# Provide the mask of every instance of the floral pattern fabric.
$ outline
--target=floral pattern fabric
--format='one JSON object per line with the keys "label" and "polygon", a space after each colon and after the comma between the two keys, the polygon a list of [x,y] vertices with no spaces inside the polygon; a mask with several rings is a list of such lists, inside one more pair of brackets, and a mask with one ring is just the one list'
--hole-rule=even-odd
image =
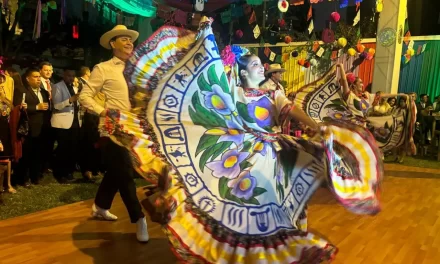
{"label": "floral pattern fabric", "polygon": [[[135,108],[136,114],[121,111],[109,112],[105,123],[110,125],[108,131],[113,140],[128,148],[132,153],[134,166],[145,168],[153,155],[164,157],[173,168],[168,175],[170,183],[164,194],[164,200],[169,206],[168,220],[164,228],[179,259],[189,263],[258,263],[263,255],[267,263],[316,263],[332,259],[336,251],[334,246],[310,233],[305,232],[305,204],[328,173],[326,165],[334,159],[332,140],[346,136],[347,128],[328,125],[329,136],[322,142],[310,142],[300,138],[289,138],[292,147],[282,147],[280,143],[280,128],[292,103],[280,92],[262,92],[256,89],[236,87],[228,82],[211,27],[208,22],[203,24],[197,35],[197,41],[183,49],[173,43],[178,42],[188,34],[183,29],[163,27],[148,40],[134,51],[134,55],[127,64],[125,72],[132,98],[143,98]],[[378,210],[377,191],[378,175],[373,173],[356,180],[351,176],[343,177],[336,175],[331,178],[335,194],[344,202],[344,195],[355,192],[358,196],[355,204],[358,213],[372,213]],[[358,144],[368,140],[368,134],[357,131],[352,135]],[[373,145],[365,145],[365,152],[374,156],[376,152]],[[372,160],[362,166],[381,168],[379,164],[374,164]],[[346,165],[351,173],[359,164],[350,164]],[[142,146],[155,151],[143,151],[132,146]],[[152,93],[148,97],[141,93]],[[354,204],[343,204],[349,208]]]}
{"label": "floral pattern fabric", "polygon": [[[412,137],[415,120],[414,115],[403,115],[394,113],[386,116],[368,116],[367,113],[375,98],[371,93],[365,93],[363,97],[358,97],[351,91],[345,99],[341,92],[341,88],[337,82],[336,73],[336,68],[334,65],[321,79],[300,89],[296,95],[294,102],[299,107],[318,122],[342,122],[351,123],[365,127],[371,132],[375,139],[377,145],[383,153],[403,145],[408,145],[408,149],[414,149]],[[411,112],[415,105],[408,102],[406,110]]]}

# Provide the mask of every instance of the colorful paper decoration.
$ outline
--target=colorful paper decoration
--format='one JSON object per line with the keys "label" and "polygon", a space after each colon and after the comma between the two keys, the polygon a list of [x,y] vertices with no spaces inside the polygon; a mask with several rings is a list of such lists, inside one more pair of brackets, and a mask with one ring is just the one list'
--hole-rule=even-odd
{"label": "colorful paper decoration", "polygon": [[307,59],[306,58],[308,57],[308,53],[306,49],[303,49],[300,54],[301,58]]}
{"label": "colorful paper decoration", "polygon": [[236,30],[235,34],[236,38],[241,39],[243,36],[243,31],[239,29],[240,30]]}
{"label": "colorful paper decoration", "polygon": [[204,10],[204,4],[205,0],[195,0],[195,7],[194,5],[195,10],[200,12]]}
{"label": "colorful paper decoration", "polygon": [[320,47],[319,42],[315,41],[313,44],[312,48],[313,52],[317,52],[319,48]]}
{"label": "colorful paper decoration", "polygon": [[279,19],[278,21],[278,25],[281,27],[284,27],[286,23],[284,19]]}
{"label": "colorful paper decoration", "polygon": [[313,19],[312,19],[308,27],[308,31],[310,35],[313,31],[314,29],[314,24]]}
{"label": "colorful paper decoration", "polygon": [[323,47],[319,47],[321,48],[317,51],[316,55],[319,57],[323,57],[322,56],[325,50]]}
{"label": "colorful paper decoration", "polygon": [[341,17],[339,13],[337,12],[332,12],[330,17],[332,22],[336,23],[339,22]]}
{"label": "colorful paper decoration", "polygon": [[231,22],[231,10],[229,10],[231,9],[227,10],[221,13],[221,20],[223,24],[227,24],[227,23]]}
{"label": "colorful paper decoration", "polygon": [[348,5],[348,0],[340,0],[340,8],[346,8]]}
{"label": "colorful paper decoration", "polygon": [[335,41],[335,38],[333,30],[332,30],[328,28],[327,28],[323,30],[322,35],[322,39],[324,43],[331,43]]}
{"label": "colorful paper decoration", "polygon": [[33,40],[35,40],[40,38],[41,30],[41,17],[42,13],[41,8],[42,10],[42,5],[41,0],[38,0],[37,5],[35,20],[34,27],[33,36]]}
{"label": "colorful paper decoration", "polygon": [[270,56],[271,50],[267,47],[265,47],[264,52],[264,53],[268,58]]}
{"label": "colorful paper decoration", "polygon": [[263,2],[263,0],[248,0],[246,1],[248,5],[261,5]]}
{"label": "colorful paper decoration", "polygon": [[[152,0],[105,0],[105,2],[110,4],[116,8],[126,13],[134,15],[138,15],[144,17],[152,17],[156,16],[156,8],[154,5]],[[97,0],[97,2],[101,2],[104,0]]]}
{"label": "colorful paper decoration", "polygon": [[61,4],[60,17],[60,24],[64,24],[67,20],[66,18],[67,14],[66,8],[67,6],[66,4],[66,0],[61,0]]}
{"label": "colorful paper decoration", "polygon": [[252,11],[252,13],[249,19],[248,23],[251,24],[256,22],[256,16],[255,11]]}
{"label": "colorful paper decoration", "polygon": [[281,13],[282,12],[287,12],[289,5],[287,1],[285,0],[279,0],[278,3],[278,7]]}
{"label": "colorful paper decoration", "polygon": [[343,37],[339,38],[337,42],[339,47],[344,48],[347,44],[347,39]]}
{"label": "colorful paper decoration", "polygon": [[255,40],[256,39],[260,36],[261,32],[259,27],[258,24],[257,24],[253,30],[254,36]]}
{"label": "colorful paper decoration", "polygon": [[311,4],[307,15],[307,21],[308,21],[312,18],[313,14],[313,10]]}
{"label": "colorful paper decoration", "polygon": [[355,49],[351,48],[347,51],[347,54],[350,56],[355,56],[357,53]]}
{"label": "colorful paper decoration", "polygon": [[383,0],[376,0],[376,12],[379,13],[383,11]]}
{"label": "colorful paper decoration", "polygon": [[406,35],[405,33],[404,41],[406,45],[409,45],[411,35],[410,31],[407,31]]}
{"label": "colorful paper decoration", "polygon": [[362,42],[359,42],[356,46],[357,51],[360,53],[364,52],[365,48],[365,46],[360,43]]}
{"label": "colorful paper decoration", "polygon": [[359,23],[360,19],[360,12],[362,11],[358,10],[357,13],[356,17],[354,19],[353,26],[355,26]]}
{"label": "colorful paper decoration", "polygon": [[237,18],[242,17],[244,14],[243,6],[241,5],[234,5],[234,3],[231,7],[231,13],[232,17]]}
{"label": "colorful paper decoration", "polygon": [[412,40],[410,40],[408,47],[408,49],[413,49],[414,45],[414,41]]}
{"label": "colorful paper decoration", "polygon": [[368,53],[364,51],[365,52],[360,53],[359,57],[362,59],[366,59],[368,55]]}
{"label": "colorful paper decoration", "polygon": [[276,55],[273,51],[272,53],[271,51],[269,59],[272,61],[276,60],[275,59]]}
{"label": "colorful paper decoration", "polygon": [[297,5],[302,5],[304,4],[304,0],[290,0],[290,5],[299,6]]}

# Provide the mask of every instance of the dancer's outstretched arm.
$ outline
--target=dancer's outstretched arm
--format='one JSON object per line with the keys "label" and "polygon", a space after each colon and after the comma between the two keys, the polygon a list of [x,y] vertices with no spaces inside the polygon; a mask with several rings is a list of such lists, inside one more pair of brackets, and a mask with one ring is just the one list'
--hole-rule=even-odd
{"label": "dancer's outstretched arm", "polygon": [[342,91],[344,95],[348,94],[350,91],[350,90],[347,79],[346,80],[346,75],[343,64],[339,63],[335,65],[340,69],[340,73],[341,77],[340,79],[340,83],[342,87]]}
{"label": "dancer's outstretched arm", "polygon": [[387,98],[396,97],[398,96],[408,98],[408,95],[403,93],[395,94],[380,93],[380,97],[383,98]]}
{"label": "dancer's outstretched arm", "polygon": [[289,115],[290,117],[304,124],[314,130],[318,130],[318,126],[316,122],[311,118],[302,110],[296,107],[294,107],[290,110]]}

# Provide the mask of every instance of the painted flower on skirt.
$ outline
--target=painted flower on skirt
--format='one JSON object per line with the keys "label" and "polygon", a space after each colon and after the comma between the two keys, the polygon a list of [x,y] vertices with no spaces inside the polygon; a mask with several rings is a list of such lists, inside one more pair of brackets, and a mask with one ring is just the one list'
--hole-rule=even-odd
{"label": "painted flower on skirt", "polygon": [[254,143],[252,147],[252,151],[255,153],[260,153],[262,156],[266,156],[268,152],[268,151],[272,151],[272,157],[275,157],[275,153],[274,148],[270,145],[273,143],[266,142],[262,140],[258,140],[258,138]]}
{"label": "painted flower on skirt", "polygon": [[272,124],[272,118],[271,113],[274,113],[273,105],[269,99],[265,96],[256,101],[253,101],[247,105],[247,108],[250,115],[256,122],[258,126],[262,128],[273,125]]}
{"label": "painted flower on skirt", "polygon": [[354,107],[358,110],[363,112],[365,114],[368,110],[370,106],[368,102],[364,99],[358,100],[354,99],[353,102]]}
{"label": "painted flower on skirt", "polygon": [[210,162],[205,165],[212,170],[212,175],[217,178],[225,177],[230,179],[234,179],[238,176],[240,172],[240,168],[239,164],[248,157],[249,153],[245,152],[239,152],[235,149],[226,151],[222,156],[221,160],[215,161]]}
{"label": "painted flower on skirt", "polygon": [[230,115],[235,109],[232,99],[230,95],[223,92],[222,88],[219,85],[215,84],[210,88],[212,88],[212,92],[205,92],[205,104],[208,109],[212,109],[218,113],[222,115]]}
{"label": "painted flower on skirt", "polygon": [[382,127],[378,128],[377,127],[374,131],[374,135],[376,138],[386,140],[390,134],[391,133],[390,129]]}
{"label": "painted flower on skirt", "polygon": [[349,112],[345,111],[339,111],[331,109],[327,112],[327,115],[334,120],[338,120],[336,121],[343,120],[350,120],[352,116],[351,115]]}
{"label": "painted flower on skirt", "polygon": [[251,176],[250,171],[246,170],[241,173],[239,177],[235,179],[228,182],[228,187],[232,188],[231,193],[239,198],[243,198],[247,200],[251,198],[253,194],[253,192],[257,184],[257,181],[255,177]]}
{"label": "painted flower on skirt", "polygon": [[216,128],[212,129],[206,131],[205,134],[219,136],[218,142],[225,142],[229,141],[234,143],[238,146],[242,146],[245,134],[243,132],[236,129],[228,128],[230,129],[218,127],[220,128]]}

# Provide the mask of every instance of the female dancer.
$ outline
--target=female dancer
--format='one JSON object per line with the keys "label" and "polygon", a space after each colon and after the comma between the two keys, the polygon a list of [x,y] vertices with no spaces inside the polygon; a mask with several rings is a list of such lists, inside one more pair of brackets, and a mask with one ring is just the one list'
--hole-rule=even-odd
{"label": "female dancer", "polygon": [[[172,168],[168,176],[168,184],[163,185],[162,199],[157,199],[157,206],[163,206],[166,217],[164,228],[179,259],[188,263],[316,263],[332,259],[336,251],[334,246],[310,233],[305,232],[306,226],[304,209],[308,200],[322,181],[328,175],[334,193],[344,206],[357,213],[376,213],[379,208],[376,194],[382,173],[381,163],[377,161],[377,149],[367,141],[372,140],[366,131],[355,130],[346,140],[360,148],[350,153],[351,157],[365,156],[369,159],[361,163],[334,155],[333,138],[339,135],[346,136],[347,129],[341,125],[327,125],[326,153],[321,145],[323,141],[309,142],[305,140],[282,135],[280,127],[286,119],[295,118],[319,133],[317,125],[299,109],[292,107],[292,103],[279,91],[258,90],[258,85],[264,78],[264,70],[259,58],[238,47],[232,47],[233,75],[241,80],[241,87],[236,87],[234,78],[228,83],[210,25],[210,21],[204,21],[196,38],[188,32],[180,28],[164,27],[159,30],[147,41],[135,50],[134,54],[127,64],[125,72],[135,106],[133,112],[143,108],[148,100],[148,109],[139,115],[110,110],[103,128],[112,138],[131,150],[135,166],[142,175],[146,175],[150,166],[160,168],[151,156],[160,152]],[[152,151],[141,150],[137,146],[148,146]],[[338,149],[348,153],[346,146],[338,145]],[[141,96],[146,90],[152,92],[151,96]],[[365,176],[364,171],[372,172]]]}
{"label": "female dancer", "polygon": [[400,96],[407,98],[407,94],[385,94],[381,92],[378,92],[377,95],[370,94],[369,92],[364,90],[362,78],[357,77],[352,73],[346,74],[344,68],[343,64],[337,64],[337,66],[340,70],[340,81],[342,92],[342,96],[344,100],[347,104],[349,108],[355,116],[357,120],[360,125],[366,126],[367,122],[367,114],[374,101],[380,102],[380,99],[393,97]]}

